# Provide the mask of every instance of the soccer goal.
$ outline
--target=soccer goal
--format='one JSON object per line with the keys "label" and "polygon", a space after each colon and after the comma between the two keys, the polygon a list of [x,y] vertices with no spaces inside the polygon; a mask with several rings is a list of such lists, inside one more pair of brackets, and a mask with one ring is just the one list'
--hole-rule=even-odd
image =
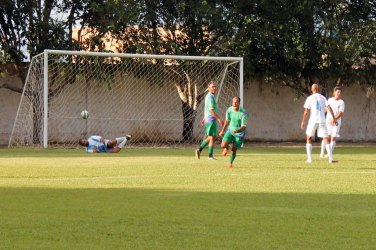
{"label": "soccer goal", "polygon": [[[94,135],[100,135],[106,138],[114,138],[128,134],[132,134],[131,146],[181,146],[197,143],[204,137],[204,130],[200,124],[204,114],[204,98],[207,92],[207,86],[210,81],[216,81],[218,88],[216,96],[220,114],[223,118],[226,110],[231,104],[233,95],[243,97],[243,58],[234,57],[179,56],[67,51],[48,50],[32,58],[8,147],[21,146],[58,147],[77,147],[79,139]],[[88,119],[83,119],[80,113],[86,109],[89,113]]]}

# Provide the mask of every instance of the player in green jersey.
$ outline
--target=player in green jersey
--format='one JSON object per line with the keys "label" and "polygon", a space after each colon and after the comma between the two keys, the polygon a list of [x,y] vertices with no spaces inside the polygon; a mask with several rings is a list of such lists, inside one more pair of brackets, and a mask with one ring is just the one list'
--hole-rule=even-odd
{"label": "player in green jersey", "polygon": [[208,145],[209,160],[216,160],[213,156],[213,151],[215,140],[216,135],[217,137],[217,120],[220,126],[224,124],[218,113],[218,109],[216,100],[214,95],[217,90],[217,84],[214,82],[210,82],[208,86],[208,93],[205,98],[205,116],[202,122],[205,125],[206,137],[203,141],[199,147],[195,152],[197,159],[200,159],[200,155],[202,150]]}
{"label": "player in green jersey", "polygon": [[232,106],[227,109],[225,122],[219,135],[223,137],[221,145],[223,149],[222,155],[226,156],[229,149],[229,144],[231,144],[231,149],[232,153],[230,157],[229,168],[233,168],[233,162],[236,156],[237,149],[240,149],[243,143],[245,135],[245,130],[247,125],[248,119],[248,114],[245,109],[240,107],[240,98],[235,96],[232,100]]}

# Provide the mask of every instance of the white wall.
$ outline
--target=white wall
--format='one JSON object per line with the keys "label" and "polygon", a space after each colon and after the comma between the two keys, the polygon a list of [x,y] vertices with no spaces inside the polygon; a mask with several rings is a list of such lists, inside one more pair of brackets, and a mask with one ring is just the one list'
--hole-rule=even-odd
{"label": "white wall", "polygon": [[[269,86],[263,86],[263,91],[260,91],[257,83],[248,84],[244,92],[244,106],[250,114],[247,138],[252,141],[303,141],[305,136],[303,131],[299,128],[303,111],[304,98],[297,99],[293,92],[288,88],[278,88],[279,94],[274,94]],[[343,96],[346,106],[345,114],[343,118],[341,133],[341,140],[346,141],[376,141],[376,98],[374,93],[370,98],[366,99],[366,88],[358,86],[352,87],[343,89]],[[0,145],[7,145],[11,132],[21,95],[4,88],[0,88]],[[15,77],[9,77],[7,78],[0,78],[0,84],[5,82],[20,86],[20,80]],[[179,100],[176,93],[166,95],[170,99],[179,104]],[[146,103],[148,103],[148,96],[143,99],[138,96],[137,101],[139,103],[141,99]],[[151,110],[155,110],[152,104],[145,104]],[[180,134],[180,125],[177,133]],[[172,88],[170,91],[177,91]],[[154,88],[153,92],[158,91]]]}
{"label": "white wall", "polygon": [[[21,94],[12,91],[4,88],[0,88],[0,145],[7,145],[9,140],[12,129],[14,122],[15,117],[20,100]],[[0,76],[0,85],[5,83],[7,84],[11,84],[15,86],[21,86],[21,80],[17,77],[11,77],[1,78]]]}
{"label": "white wall", "polygon": [[[304,98],[297,99],[293,92],[287,87],[278,89],[279,94],[272,93],[271,88],[264,86],[262,91],[260,91],[257,83],[252,83],[245,91],[245,106],[250,113],[250,120],[248,130],[248,138],[253,141],[300,141],[304,140],[305,134],[300,128],[303,111]],[[345,102],[345,112],[342,121],[341,134],[341,140],[346,141],[376,141],[376,97],[374,93],[370,98],[366,98],[366,87],[353,86],[351,87],[344,87],[342,93],[342,98]]]}

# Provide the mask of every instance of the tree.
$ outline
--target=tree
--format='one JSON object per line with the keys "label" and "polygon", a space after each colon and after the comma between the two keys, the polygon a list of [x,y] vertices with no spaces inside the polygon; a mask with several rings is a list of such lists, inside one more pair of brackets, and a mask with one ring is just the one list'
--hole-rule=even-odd
{"label": "tree", "polygon": [[227,51],[232,51],[245,57],[246,72],[250,72],[248,76],[258,78],[262,81],[289,87],[296,91],[297,95],[308,95],[311,82],[318,80],[327,90],[336,84],[349,84],[356,82],[375,85],[375,65],[361,63],[362,67],[356,67],[360,63],[375,58],[376,45],[375,40],[376,5],[371,1],[358,1],[338,0],[314,1],[260,0],[250,1],[229,1],[225,5],[229,11],[229,22],[234,24],[234,30],[226,37],[229,42]]}
{"label": "tree", "polygon": [[[72,32],[73,26],[80,17],[80,13],[84,9],[86,1],[75,0],[71,1],[66,0],[62,1],[54,0],[37,1],[17,0],[3,0],[0,6],[0,47],[8,58],[2,63],[13,63],[18,70],[19,75],[24,83],[26,76],[26,70],[22,63],[28,58],[40,53],[47,49],[76,49],[78,44],[72,38]],[[17,92],[22,92],[22,88],[15,89],[8,86],[1,86]]]}
{"label": "tree", "polygon": [[[112,30],[116,38],[122,42],[118,48],[121,52],[178,55],[210,55],[213,48],[224,30],[226,23],[221,14],[223,9],[220,1],[195,1],[191,0],[178,2],[173,0],[163,0],[155,1],[149,0],[139,1],[138,9],[140,13],[137,25],[129,27],[122,27],[124,30]],[[183,125],[182,132],[182,140],[190,142],[193,138],[193,130],[197,109],[205,94],[206,89],[200,89],[200,84],[192,80],[191,72],[186,71],[182,72],[176,72],[172,66],[169,73],[176,74],[178,79],[175,83],[176,89],[182,104]]]}

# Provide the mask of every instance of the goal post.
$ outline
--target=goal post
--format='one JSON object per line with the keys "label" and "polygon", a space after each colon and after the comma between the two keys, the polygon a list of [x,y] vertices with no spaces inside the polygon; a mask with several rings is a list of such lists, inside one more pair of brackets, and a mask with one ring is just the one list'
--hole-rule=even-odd
{"label": "goal post", "polygon": [[[79,139],[94,135],[99,135],[110,139],[132,133],[131,146],[184,146],[201,141],[204,136],[204,129],[200,126],[204,110],[204,98],[207,93],[208,82],[215,81],[218,85],[218,91],[216,95],[220,116],[224,117],[226,109],[231,105],[233,96],[239,96],[243,104],[243,57],[182,56],[71,51],[46,50],[32,59],[9,142],[9,147],[26,146],[51,147],[77,147]],[[82,110],[89,111],[89,119],[83,120],[80,115]]]}

